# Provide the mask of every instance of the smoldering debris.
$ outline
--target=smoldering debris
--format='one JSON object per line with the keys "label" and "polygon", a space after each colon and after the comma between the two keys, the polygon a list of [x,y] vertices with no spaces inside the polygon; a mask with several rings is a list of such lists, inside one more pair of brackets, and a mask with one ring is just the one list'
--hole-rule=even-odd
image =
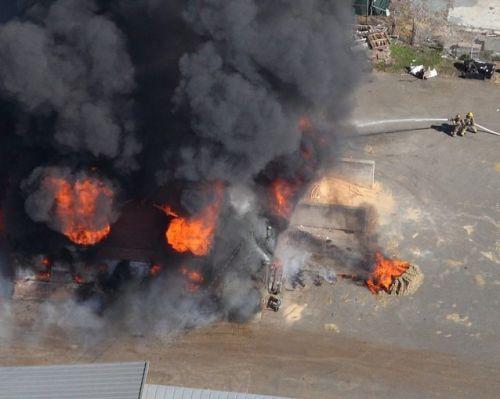
{"label": "smoldering debris", "polygon": [[[287,252],[301,254],[301,261],[290,268],[285,288],[292,289],[313,285],[318,286],[324,282],[335,283],[338,278],[347,278],[365,285],[373,294],[382,293],[397,296],[414,295],[423,281],[423,273],[419,267],[404,261],[385,257],[382,252],[378,238],[378,215],[374,207],[366,203],[357,208],[329,204],[300,203],[287,231],[281,235],[276,252],[277,256],[287,256]],[[293,266],[294,262],[287,262]]]}

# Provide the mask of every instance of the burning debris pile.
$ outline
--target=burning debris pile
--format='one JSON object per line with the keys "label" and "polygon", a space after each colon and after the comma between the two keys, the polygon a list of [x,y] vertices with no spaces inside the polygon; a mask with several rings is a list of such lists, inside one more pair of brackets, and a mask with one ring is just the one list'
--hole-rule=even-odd
{"label": "burning debris pile", "polygon": [[[383,293],[398,296],[414,294],[423,282],[423,274],[419,267],[408,262],[384,256],[378,237],[379,225],[379,216],[374,204],[378,198],[369,193],[370,203],[362,200],[366,198],[364,190],[348,189],[345,193],[346,183],[339,184],[340,179],[333,179],[333,184],[326,183],[332,202],[322,198],[319,202],[316,196],[305,195],[303,200],[296,207],[289,228],[280,237],[276,252],[278,256],[282,256],[289,265],[285,283],[286,289],[291,290],[309,285],[319,286],[325,283],[334,284],[340,279],[348,279],[367,288],[373,294]],[[318,189],[313,183],[308,191],[312,194]],[[356,196],[357,204],[351,201],[351,195]]]}
{"label": "burning debris pile", "polygon": [[[113,320],[144,327],[152,320],[161,320],[161,328],[196,325],[219,317],[245,320],[260,307],[263,268],[272,261],[278,233],[285,229],[297,200],[323,163],[334,155],[335,130],[315,128],[318,115],[335,121],[336,130],[348,130],[340,115],[348,115],[351,94],[358,73],[356,56],[351,52],[351,1],[294,0],[275,3],[256,0],[235,1],[177,0],[144,2],[81,0],[51,0],[32,4],[0,27],[0,92],[2,127],[0,138],[0,180],[5,247],[11,258],[32,260],[3,265],[3,275],[13,279],[22,268],[35,271],[38,280],[51,281],[51,268],[66,269],[78,287],[77,303]],[[162,233],[144,226],[152,217],[164,224]],[[38,271],[33,258],[50,258],[50,264]],[[138,210],[134,216],[127,214],[134,205]]]}
{"label": "burning debris pile", "polygon": [[407,271],[410,266],[409,262],[385,258],[381,252],[377,251],[374,258],[375,264],[370,276],[366,282],[367,286],[372,293],[377,293],[383,290],[388,292],[395,279]]}
{"label": "burning debris pile", "polygon": [[[288,274],[285,283],[287,290],[292,290],[309,285],[321,286],[324,282],[334,285],[339,279],[349,279],[364,285],[373,294],[384,293],[397,296],[412,295],[417,291],[423,281],[423,274],[418,266],[405,261],[385,257],[379,249],[374,252],[370,249],[363,248],[363,237],[361,243],[354,237],[346,238],[353,233],[344,233],[331,228],[326,229],[294,226],[282,235],[282,239],[290,241],[284,246],[295,246],[295,250],[286,249],[287,263],[300,263],[294,267],[289,267]],[[277,254],[281,253],[278,243]],[[335,237],[335,243],[330,237]]]}
{"label": "burning debris pile", "polygon": [[401,275],[397,277],[395,277],[393,282],[389,289],[388,293],[392,295],[404,296],[405,295],[413,295],[418,289],[422,284],[424,277],[420,267],[412,263],[407,270]]}
{"label": "burning debris pile", "polygon": [[418,266],[409,263],[401,260],[385,258],[381,252],[377,251],[375,254],[375,264],[366,283],[369,290],[375,294],[383,291],[389,294],[396,295],[410,295],[414,294],[421,284],[423,280],[423,275]]}

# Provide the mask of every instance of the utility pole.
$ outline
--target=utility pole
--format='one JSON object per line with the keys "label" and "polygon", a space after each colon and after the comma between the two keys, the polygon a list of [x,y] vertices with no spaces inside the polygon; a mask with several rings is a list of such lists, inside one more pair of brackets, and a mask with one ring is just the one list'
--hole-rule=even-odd
{"label": "utility pole", "polygon": [[393,11],[393,16],[391,30],[391,35],[395,35],[397,24],[396,8],[394,8]]}
{"label": "utility pole", "polygon": [[413,15],[413,22],[411,38],[411,46],[413,46],[415,41],[416,31],[415,17]]}
{"label": "utility pole", "polygon": [[368,18],[370,3],[371,0],[366,0],[366,9],[365,20],[365,24],[368,25]]}

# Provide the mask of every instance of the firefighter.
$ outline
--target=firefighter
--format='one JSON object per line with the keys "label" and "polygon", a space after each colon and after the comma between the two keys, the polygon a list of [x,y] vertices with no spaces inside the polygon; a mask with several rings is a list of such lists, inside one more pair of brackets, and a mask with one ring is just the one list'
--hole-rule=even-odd
{"label": "firefighter", "polygon": [[477,129],[475,125],[474,116],[472,112],[468,112],[466,115],[465,122],[466,128],[467,130],[472,132],[473,133],[477,133]]}
{"label": "firefighter", "polygon": [[466,127],[464,121],[459,113],[455,117],[450,119],[451,123],[452,121],[453,129],[451,135],[452,137],[458,134],[459,136],[463,136],[465,132]]}

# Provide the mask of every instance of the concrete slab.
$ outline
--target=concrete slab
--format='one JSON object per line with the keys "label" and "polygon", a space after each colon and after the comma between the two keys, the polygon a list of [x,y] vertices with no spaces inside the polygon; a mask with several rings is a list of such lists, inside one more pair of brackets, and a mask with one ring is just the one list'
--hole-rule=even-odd
{"label": "concrete slab", "polygon": [[355,232],[364,230],[365,213],[362,208],[349,207],[340,205],[304,204],[300,204],[295,211],[291,221],[291,225],[299,226],[323,228],[343,230]]}
{"label": "concrete slab", "polygon": [[500,31],[500,0],[455,0],[454,5],[450,8],[448,18],[449,22],[455,24],[475,29]]}
{"label": "concrete slab", "polygon": [[375,182],[375,163],[373,160],[357,159],[352,159],[342,158],[337,162],[332,170],[332,174],[336,176],[344,179],[351,183],[370,188],[372,188]]}

